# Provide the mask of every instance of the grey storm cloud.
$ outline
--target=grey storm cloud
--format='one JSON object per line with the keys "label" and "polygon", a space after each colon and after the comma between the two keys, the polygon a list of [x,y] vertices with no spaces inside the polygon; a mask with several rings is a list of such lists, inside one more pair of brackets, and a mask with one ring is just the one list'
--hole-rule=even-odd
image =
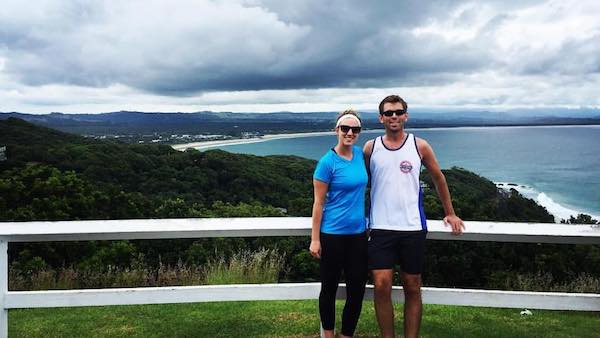
{"label": "grey storm cloud", "polygon": [[[318,88],[339,87],[378,87],[408,85],[416,86],[451,81],[457,77],[492,66],[506,67],[493,49],[491,36],[507,17],[504,12],[530,4],[521,1],[509,6],[503,2],[489,2],[501,9],[485,23],[477,36],[461,41],[451,41],[434,34],[415,35],[412,30],[438,20],[444,20],[464,4],[456,1],[386,1],[366,3],[362,1],[245,1],[241,2],[185,1],[117,1],[43,2],[31,10],[25,10],[17,2],[9,1],[0,11],[0,58],[4,59],[4,71],[25,85],[66,84],[91,87],[102,87],[119,84],[162,95],[184,96],[203,91]],[[564,47],[574,52],[565,64],[564,51],[560,50],[541,58],[522,52],[516,72],[539,72],[547,69],[566,72],[598,71],[598,35],[585,41],[565,42]],[[457,22],[468,27],[476,15],[476,9],[460,11]]]}
{"label": "grey storm cloud", "polygon": [[584,75],[587,74],[600,73],[600,31],[599,33],[584,39],[577,40],[569,39],[561,43],[559,47],[541,52],[535,49],[523,51],[521,57],[517,70],[523,74],[544,74],[553,73],[561,75],[578,74]]}

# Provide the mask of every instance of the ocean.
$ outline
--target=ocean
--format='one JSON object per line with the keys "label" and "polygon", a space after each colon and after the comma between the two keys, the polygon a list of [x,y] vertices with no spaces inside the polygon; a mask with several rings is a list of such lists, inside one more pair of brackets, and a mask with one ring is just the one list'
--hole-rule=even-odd
{"label": "ocean", "polygon": [[[483,176],[504,187],[514,187],[525,196],[534,200],[545,207],[559,220],[580,213],[586,213],[600,220],[600,126],[536,126],[532,127],[472,127],[417,129],[407,129],[407,131],[427,140],[433,148],[442,168],[461,167]],[[269,140],[262,142],[224,146],[217,147],[230,152],[263,155],[283,154],[299,156],[318,160],[328,149],[335,145],[337,138],[333,134]],[[369,139],[382,135],[383,129],[362,132],[359,141],[361,145]]]}

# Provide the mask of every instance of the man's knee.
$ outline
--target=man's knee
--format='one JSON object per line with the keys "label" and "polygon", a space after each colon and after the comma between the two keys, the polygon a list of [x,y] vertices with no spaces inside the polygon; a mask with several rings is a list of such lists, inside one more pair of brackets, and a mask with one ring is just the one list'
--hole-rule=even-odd
{"label": "man's knee", "polygon": [[420,296],[421,292],[421,275],[409,274],[402,274],[403,289],[406,296]]}
{"label": "man's knee", "polygon": [[393,274],[391,273],[374,272],[373,275],[374,292],[376,297],[379,296],[387,296],[391,294],[393,278]]}

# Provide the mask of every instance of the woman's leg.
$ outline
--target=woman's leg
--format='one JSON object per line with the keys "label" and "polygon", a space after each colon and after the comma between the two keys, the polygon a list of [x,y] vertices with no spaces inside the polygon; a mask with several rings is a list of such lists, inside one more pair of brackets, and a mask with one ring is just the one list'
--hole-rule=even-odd
{"label": "woman's leg", "polygon": [[343,245],[341,236],[321,233],[320,242],[321,240],[321,258],[320,263],[321,289],[319,297],[319,309],[323,330],[333,330],[335,326],[335,307],[336,295],[342,269],[343,257]]}
{"label": "woman's leg", "polygon": [[346,290],[347,296],[342,318],[342,335],[347,336],[353,336],[362,308],[362,304],[368,275],[367,264],[367,235],[363,234],[347,236],[344,247],[345,251],[344,260],[344,271],[346,282]]}

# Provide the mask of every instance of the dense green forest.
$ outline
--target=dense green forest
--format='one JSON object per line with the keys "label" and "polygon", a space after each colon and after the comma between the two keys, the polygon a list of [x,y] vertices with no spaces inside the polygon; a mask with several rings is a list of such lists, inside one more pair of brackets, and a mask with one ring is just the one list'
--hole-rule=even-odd
{"label": "dense green forest", "polygon": [[[258,156],[233,154],[218,150],[180,152],[163,145],[130,145],[113,141],[94,140],[37,126],[15,118],[0,121],[0,146],[6,146],[7,161],[0,161],[0,221],[203,217],[309,216],[312,204],[312,175],[316,161],[292,156]],[[12,275],[23,279],[40,271],[69,267],[79,271],[102,272],[113,268],[130,269],[140,265],[150,271],[166,266],[199,266],[216,256],[227,257],[243,250],[274,249],[283,254],[286,262],[279,280],[290,281],[316,280],[319,265],[307,254],[308,238],[287,238],[203,239],[116,241],[52,243],[11,243],[9,250]],[[428,262],[423,282],[427,285],[461,287],[523,288],[528,280],[543,286],[563,285],[579,279],[597,293],[600,276],[600,245],[547,245],[504,243],[466,243],[458,241],[428,241]],[[450,187],[456,212],[465,220],[491,220],[553,223],[553,218],[543,207],[513,191],[499,191],[493,182],[461,168],[443,170]],[[430,178],[425,174],[423,178],[425,189],[424,203],[428,219],[442,219],[442,208],[433,190]],[[597,222],[583,215],[569,222]]]}

